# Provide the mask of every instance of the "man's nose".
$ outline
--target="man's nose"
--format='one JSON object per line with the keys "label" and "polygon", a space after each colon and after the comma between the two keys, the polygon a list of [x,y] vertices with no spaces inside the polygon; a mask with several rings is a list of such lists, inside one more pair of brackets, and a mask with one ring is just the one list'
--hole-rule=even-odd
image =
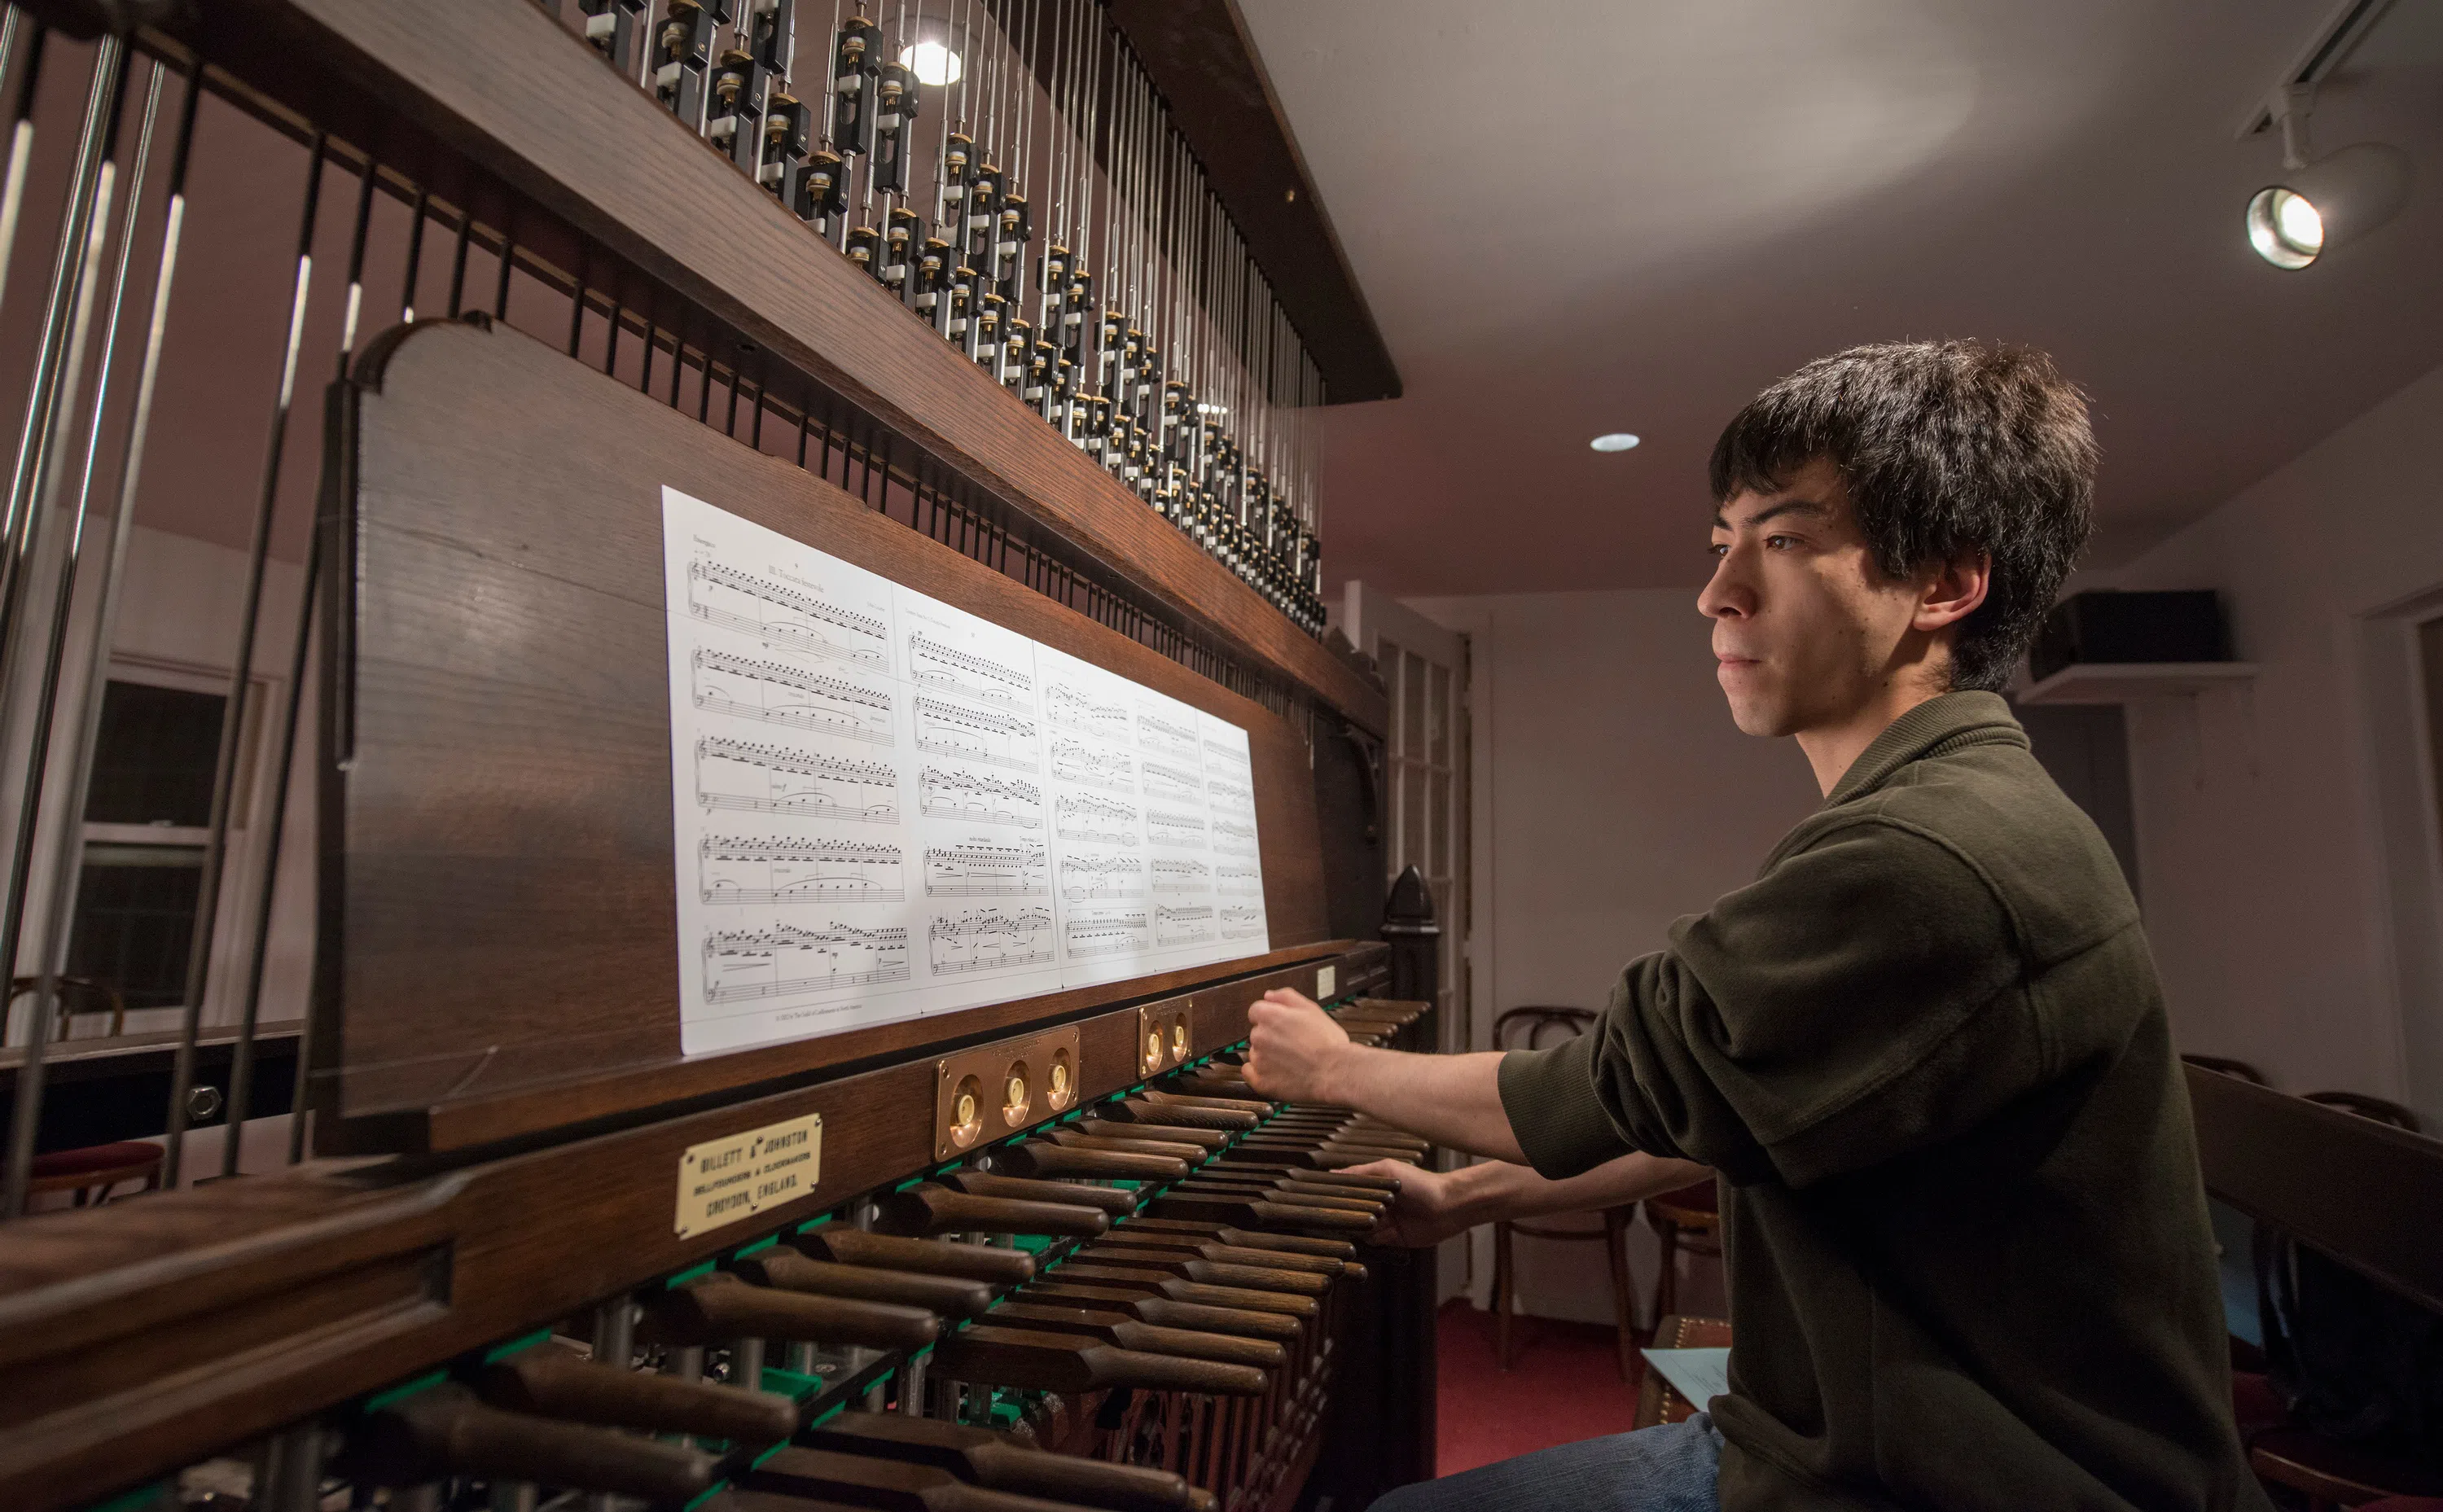
{"label": "man's nose", "polygon": [[1753,612],[1754,597],[1746,579],[1739,552],[1735,547],[1717,559],[1716,569],[1699,597],[1698,606],[1700,614],[1710,619],[1745,616]]}

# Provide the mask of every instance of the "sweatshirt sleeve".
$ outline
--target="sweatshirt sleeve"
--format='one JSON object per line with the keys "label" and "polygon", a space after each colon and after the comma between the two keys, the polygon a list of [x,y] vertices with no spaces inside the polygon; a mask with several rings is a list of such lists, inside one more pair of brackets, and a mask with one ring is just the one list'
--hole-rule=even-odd
{"label": "sweatshirt sleeve", "polygon": [[1737,1181],[1773,1176],[1794,1187],[1877,1163],[1966,1128],[2043,1080],[2045,1063],[2013,923],[1989,883],[1951,847],[1897,822],[1867,817],[1825,834],[1707,912],[1674,924],[1670,948],[1629,964],[1593,1032],[1550,1051],[1514,1052],[1500,1065],[1500,1096],[1524,1152],[1541,1174],[1564,1177],[1633,1149],[1705,1162]]}

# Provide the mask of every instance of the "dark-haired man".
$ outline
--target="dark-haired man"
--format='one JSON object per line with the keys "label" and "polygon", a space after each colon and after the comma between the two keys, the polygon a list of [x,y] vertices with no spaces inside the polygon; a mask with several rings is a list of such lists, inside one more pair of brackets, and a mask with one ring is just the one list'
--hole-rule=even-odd
{"label": "dark-haired man", "polygon": [[2211,1509],[2264,1507],[2234,1432],[2213,1250],[2184,1092],[2135,904],[2100,833],[2045,775],[1999,694],[2088,532],[2094,450],[2082,398],[2039,354],[1964,343],[1863,347],[1814,362],[1764,392],[1731,423],[1713,454],[1715,573],[1699,598],[1735,721],[1747,734],[1794,738],[1826,796],[1743,887],[1672,927],[1667,947],[1627,966],[1594,1033],[1552,1051],[1424,1057],[1355,1047],[1307,1000],[1278,992],[1255,1009],[1249,1079],[1278,1097],[1349,1104],[1495,1161],[1441,1176],[1404,1170],[1396,1237],[1425,1244],[1476,1221],[1637,1199],[1717,1171],[1734,1340],[1730,1392],[1687,1423],[1565,1447],[1393,1493],[1385,1508],[1671,1508]]}

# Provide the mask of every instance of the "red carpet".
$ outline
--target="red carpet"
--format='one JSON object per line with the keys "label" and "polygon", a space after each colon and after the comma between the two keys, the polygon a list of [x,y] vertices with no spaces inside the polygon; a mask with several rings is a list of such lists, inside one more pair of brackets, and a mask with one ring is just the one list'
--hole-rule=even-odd
{"label": "red carpet", "polygon": [[1620,1380],[1613,1328],[1534,1319],[1513,1320],[1514,1369],[1505,1375],[1496,1365],[1494,1318],[1455,1300],[1439,1316],[1437,1474],[1448,1475],[1515,1455],[1630,1429],[1635,1412],[1636,1385]]}

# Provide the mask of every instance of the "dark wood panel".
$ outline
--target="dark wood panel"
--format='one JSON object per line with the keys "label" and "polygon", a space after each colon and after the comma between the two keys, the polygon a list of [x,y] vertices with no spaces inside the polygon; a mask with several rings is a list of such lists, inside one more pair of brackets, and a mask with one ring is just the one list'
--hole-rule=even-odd
{"label": "dark wood panel", "polygon": [[[526,203],[514,223],[523,245],[568,244],[554,223],[592,239],[707,312],[736,337],[709,338],[720,361],[761,363],[744,342],[826,383],[1012,511],[1060,537],[1227,648],[1302,686],[1370,730],[1386,727],[1385,695],[1193,544],[969,361],[965,361],[762,191],[537,8],[485,0],[230,0],[202,9],[191,35],[205,55],[275,100],[289,101],[337,131],[358,130],[383,160],[417,167],[437,143]],[[444,184],[468,175],[443,165],[432,175]],[[463,191],[479,199],[493,192],[479,182]]]}
{"label": "dark wood panel", "polygon": [[[665,483],[1198,707],[1249,730],[1273,941],[1283,948],[1322,944],[1327,935],[1317,814],[1304,738],[1279,718],[965,556],[874,514],[818,477],[746,448],[511,330],[432,321],[385,338],[362,365],[344,427],[343,475],[353,481],[354,610],[335,625],[353,654],[334,654],[332,709],[351,712],[350,745],[327,756],[340,911],[330,925],[340,990],[322,1004],[336,1074],[320,1078],[342,1149],[432,1148],[449,1106],[482,1102],[457,1137],[490,1139],[928,1046],[1261,967],[1269,957],[801,1041],[781,1060],[698,1056],[674,1084],[679,1045],[661,492]],[[561,1090],[518,1108],[519,1093],[548,1085]]]}
{"label": "dark wood panel", "polygon": [[2430,1308],[2443,1311],[2443,1245],[2436,1240],[2436,1214],[2443,1213],[2443,1142],[2196,1066],[2185,1068],[2207,1190],[2256,1219],[2281,1229]]}
{"label": "dark wood panel", "polygon": [[[52,1512],[170,1471],[266,1430],[534,1328],[808,1218],[931,1166],[932,1062],[923,1059],[672,1117],[428,1176],[404,1175],[392,1162],[328,1162],[98,1208],[40,1215],[0,1228],[0,1369],[53,1388],[9,1410],[0,1437],[0,1507]],[[805,1199],[689,1240],[677,1237],[672,1219],[681,1153],[691,1145],[816,1112],[823,1118],[820,1180]],[[1135,1086],[1135,1008],[1103,1011],[1081,1023],[1080,1095],[1094,1101]],[[1245,1036],[1244,1004],[1274,985],[1313,986],[1310,963],[1195,994],[1199,1041],[1220,1046]],[[1381,969],[1384,946],[1368,942],[1332,957],[1345,990]],[[219,1348],[224,1369],[155,1370],[158,1362],[200,1357]],[[248,1317],[261,1326],[227,1349],[231,1321]],[[34,1375],[50,1359],[85,1360],[75,1370]]]}

